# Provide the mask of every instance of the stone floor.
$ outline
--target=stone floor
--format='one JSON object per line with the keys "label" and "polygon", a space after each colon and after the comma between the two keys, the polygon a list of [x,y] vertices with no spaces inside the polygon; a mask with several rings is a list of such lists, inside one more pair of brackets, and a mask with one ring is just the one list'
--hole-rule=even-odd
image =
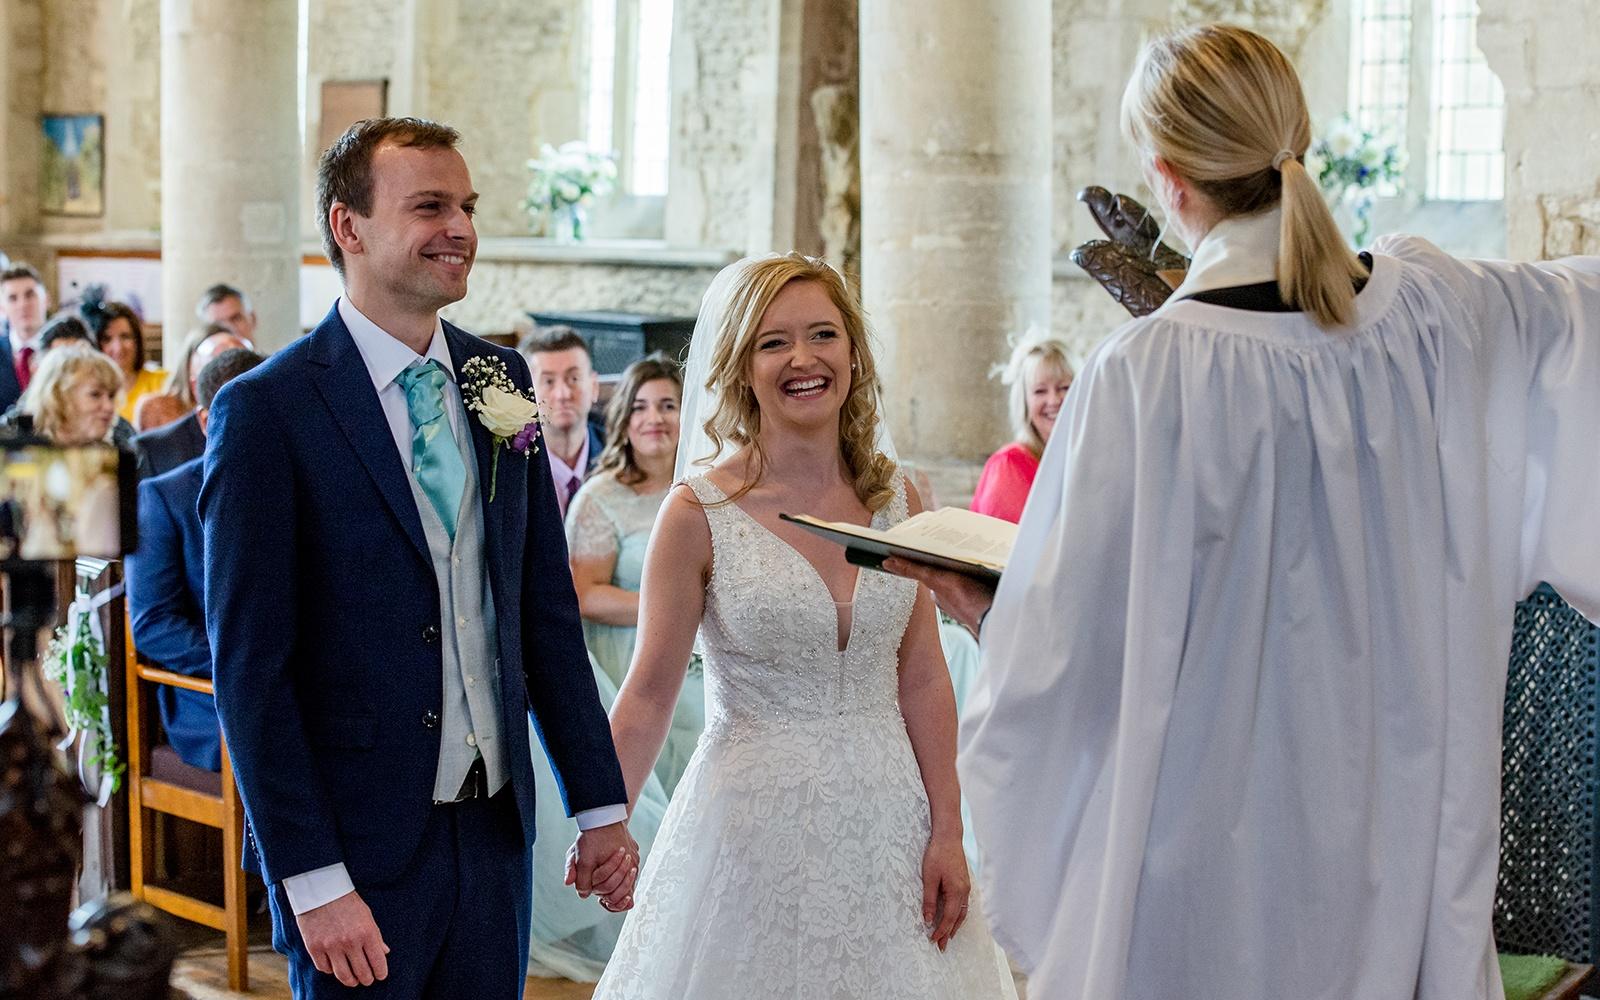
{"label": "stone floor", "polygon": [[[266,929],[252,922],[252,944],[249,961],[250,993],[238,993],[228,989],[226,958],[221,934],[176,920],[181,924],[180,935],[183,945],[171,979],[174,1000],[288,1000],[291,996],[286,973],[286,960],[270,948]],[[523,1000],[591,1000],[594,985],[575,983],[568,980],[528,977]],[[1028,1000],[1024,977],[1013,968],[1019,1000]]]}
{"label": "stone floor", "polygon": [[[253,944],[249,959],[250,993],[239,993],[227,990],[226,959],[220,935],[197,931],[195,943],[184,949],[175,965],[171,982],[175,996],[193,1000],[288,1000],[291,996],[286,974],[286,960],[263,941]],[[529,977],[523,1000],[589,1000],[593,991],[593,984],[577,984],[564,979],[544,979]]]}

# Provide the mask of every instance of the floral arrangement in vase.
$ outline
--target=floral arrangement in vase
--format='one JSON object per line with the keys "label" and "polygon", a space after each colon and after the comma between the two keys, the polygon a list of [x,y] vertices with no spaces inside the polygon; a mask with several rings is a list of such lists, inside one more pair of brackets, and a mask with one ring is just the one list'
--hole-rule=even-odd
{"label": "floral arrangement in vase", "polygon": [[1353,221],[1351,236],[1357,247],[1364,245],[1370,233],[1372,208],[1378,185],[1388,182],[1403,186],[1408,157],[1405,149],[1383,136],[1361,127],[1344,116],[1334,122],[1323,136],[1315,141],[1306,159],[1306,168],[1335,206],[1343,204],[1349,207]]}
{"label": "floral arrangement in vase", "polygon": [[592,150],[580,141],[569,141],[558,148],[547,143],[542,146],[540,156],[527,162],[531,175],[524,206],[535,231],[545,231],[565,243],[583,240],[586,211],[596,200],[612,192],[617,175],[616,162],[611,154]]}

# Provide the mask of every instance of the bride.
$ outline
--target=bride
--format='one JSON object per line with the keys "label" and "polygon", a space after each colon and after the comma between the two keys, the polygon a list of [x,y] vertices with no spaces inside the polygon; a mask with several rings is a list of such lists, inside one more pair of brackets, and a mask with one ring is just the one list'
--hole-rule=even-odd
{"label": "bride", "polygon": [[632,800],[646,781],[667,733],[698,627],[705,656],[707,727],[668,810],[637,888],[637,901],[595,994],[596,1000],[743,998],[755,994],[804,997],[981,1000],[1015,997],[1011,977],[973,896],[963,848],[955,758],[956,713],[928,592],[905,580],[848,565],[841,549],[779,520],[780,510],[886,528],[920,509],[918,495],[878,446],[879,385],[860,308],[839,274],[819,260],[793,253],[743,259],[721,271],[706,294],[691,347],[679,469],[693,459],[716,465],[676,486],[661,511],[644,563],[636,654],[612,711],[613,735]]}

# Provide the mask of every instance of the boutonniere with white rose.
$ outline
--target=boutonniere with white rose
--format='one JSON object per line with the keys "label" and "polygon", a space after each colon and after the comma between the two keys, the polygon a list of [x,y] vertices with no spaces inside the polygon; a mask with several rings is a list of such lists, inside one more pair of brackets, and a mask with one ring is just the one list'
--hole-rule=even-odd
{"label": "boutonniere with white rose", "polygon": [[539,408],[531,393],[516,388],[509,375],[504,361],[494,355],[470,357],[461,368],[461,384],[464,404],[479,420],[492,436],[491,479],[489,491],[489,501],[494,501],[499,452],[504,447],[526,458],[538,451]]}

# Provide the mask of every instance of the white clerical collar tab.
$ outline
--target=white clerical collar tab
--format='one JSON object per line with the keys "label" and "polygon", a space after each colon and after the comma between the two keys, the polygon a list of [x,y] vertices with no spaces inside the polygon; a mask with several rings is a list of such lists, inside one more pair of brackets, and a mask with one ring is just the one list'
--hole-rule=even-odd
{"label": "white clerical collar tab", "polygon": [[1174,301],[1204,291],[1276,281],[1276,268],[1280,244],[1282,212],[1279,206],[1251,216],[1231,217],[1218,222],[1199,243],[1184,279],[1168,301]]}

